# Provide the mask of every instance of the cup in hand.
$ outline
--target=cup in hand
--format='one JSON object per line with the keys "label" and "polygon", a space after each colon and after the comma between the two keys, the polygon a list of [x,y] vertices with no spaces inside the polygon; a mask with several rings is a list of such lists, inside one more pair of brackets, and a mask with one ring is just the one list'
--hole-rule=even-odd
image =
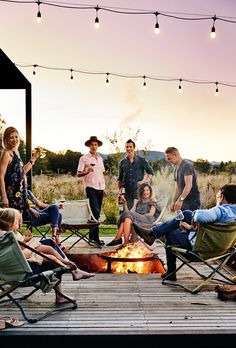
{"label": "cup in hand", "polygon": [[182,211],[183,210],[178,210],[176,213],[175,219],[179,221],[184,220],[184,215]]}

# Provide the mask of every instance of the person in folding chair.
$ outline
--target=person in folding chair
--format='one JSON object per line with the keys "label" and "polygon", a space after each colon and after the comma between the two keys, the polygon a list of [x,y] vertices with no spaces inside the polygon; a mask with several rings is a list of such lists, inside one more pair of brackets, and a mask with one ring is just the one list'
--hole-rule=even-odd
{"label": "person in folding chair", "polygon": [[[125,198],[123,199],[125,211],[120,215],[118,222],[118,231],[116,237],[106,246],[115,246],[121,244],[122,247],[126,246],[129,242],[130,243],[134,242],[140,239],[137,236],[137,235],[132,238],[132,224],[135,222],[145,227],[152,226],[154,222],[160,214],[161,209],[158,207],[157,202],[153,199],[152,194],[152,187],[147,183],[142,183],[138,189],[138,193],[139,199],[135,200],[132,209],[128,210],[127,202]],[[122,234],[124,237],[124,243],[122,240]]]}
{"label": "person in folding chair", "polygon": [[[53,244],[47,245],[42,244],[35,239],[34,238],[29,240],[21,234],[18,230],[19,229],[20,213],[16,209],[12,208],[6,208],[4,209],[0,208],[0,236],[1,236],[8,231],[12,231],[15,235],[18,241],[23,242],[23,247],[21,244],[21,249],[33,272],[34,273],[38,273],[55,268],[55,264],[62,266],[66,265],[71,267],[70,272],[74,281],[85,279],[95,276],[95,273],[86,272],[78,268],[75,263],[69,260],[63,252],[59,250],[59,247],[55,244],[56,247],[53,247]],[[58,294],[56,294],[56,303],[59,304],[65,303],[66,299]],[[62,293],[62,287],[59,283],[58,290]],[[29,243],[30,240],[33,243]]]}
{"label": "person in folding chair", "polygon": [[51,224],[52,236],[57,244],[60,245],[61,224],[62,220],[62,216],[59,210],[64,207],[61,203],[60,205],[54,204],[47,204],[41,201],[37,198],[34,195],[30,190],[27,190],[27,204],[23,210],[23,221],[29,221],[32,226],[41,226],[47,224]]}
{"label": "person in folding chair", "polygon": [[[196,223],[209,223],[213,222],[222,223],[236,223],[236,184],[227,184],[222,186],[220,190],[219,202],[213,208],[207,209],[198,209],[194,211],[187,210],[183,211],[184,219],[181,221],[177,221],[175,217],[158,226],[153,227],[152,229],[145,229],[135,223],[133,226],[135,231],[148,245],[152,245],[155,240],[163,236],[166,236],[166,245],[178,245],[178,247],[192,251],[196,240]],[[162,274],[162,278],[174,281],[178,280],[175,273],[176,267],[176,256],[166,247],[167,270],[166,273]]]}

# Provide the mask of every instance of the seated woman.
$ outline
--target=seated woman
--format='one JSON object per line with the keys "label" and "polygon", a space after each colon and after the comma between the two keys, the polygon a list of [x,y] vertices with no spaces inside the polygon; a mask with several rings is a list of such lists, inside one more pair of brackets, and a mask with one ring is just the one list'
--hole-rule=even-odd
{"label": "seated woman", "polygon": [[127,245],[129,242],[130,235],[132,231],[132,223],[136,223],[144,227],[151,227],[160,214],[161,209],[158,206],[156,202],[152,197],[152,189],[150,185],[146,183],[139,185],[138,194],[139,199],[135,201],[133,206],[130,211],[128,209],[126,200],[123,198],[124,205],[125,211],[120,215],[118,223],[118,232],[115,238],[111,242],[106,245],[109,246],[113,246],[117,245],[122,244],[122,235],[124,235],[124,241],[123,246]]}
{"label": "seated woman", "polygon": [[52,236],[57,244],[60,245],[60,241],[59,236],[61,232],[61,226],[62,216],[59,210],[64,205],[51,204],[47,204],[43,202],[36,198],[30,190],[27,190],[27,196],[28,202],[27,207],[24,208],[23,213],[23,220],[27,221],[31,221],[33,225],[38,226],[47,224],[51,224],[52,232]]}
{"label": "seated woman", "polygon": [[[69,260],[54,241],[50,239],[50,246],[42,244],[33,237],[28,235],[24,237],[18,230],[19,228],[20,215],[19,211],[13,208],[6,208],[4,209],[0,208],[0,236],[7,231],[11,231],[16,234],[17,239],[23,242],[42,254],[42,256],[32,251],[25,247],[21,247],[22,251],[26,258],[29,263],[33,273],[37,273],[42,272],[46,270],[56,268],[55,264],[58,264],[62,266],[66,265],[71,266],[70,272],[74,281],[85,279],[95,276],[95,273],[86,272],[78,268],[75,263]],[[65,302],[65,299],[58,294],[56,294],[56,303],[60,304]],[[58,285],[58,290],[62,292],[61,284]]]}

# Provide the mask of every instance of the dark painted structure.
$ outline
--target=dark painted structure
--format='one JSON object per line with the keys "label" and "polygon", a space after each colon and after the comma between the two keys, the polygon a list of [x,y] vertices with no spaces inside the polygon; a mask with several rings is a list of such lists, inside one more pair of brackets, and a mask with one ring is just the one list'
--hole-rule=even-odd
{"label": "dark painted structure", "polygon": [[[25,91],[26,120],[26,156],[27,162],[31,158],[32,146],[32,101],[31,88],[31,84],[4,52],[0,48],[0,89],[24,89]],[[27,176],[27,179],[30,189],[32,184],[32,172],[30,171]]]}

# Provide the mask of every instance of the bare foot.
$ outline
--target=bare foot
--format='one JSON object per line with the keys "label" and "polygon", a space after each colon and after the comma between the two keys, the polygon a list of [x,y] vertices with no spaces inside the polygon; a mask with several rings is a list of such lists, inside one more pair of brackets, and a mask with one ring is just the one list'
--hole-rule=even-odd
{"label": "bare foot", "polygon": [[97,274],[93,273],[91,273],[81,270],[77,268],[76,270],[72,271],[71,271],[74,282],[75,281],[83,279],[87,279],[88,278],[93,277]]}
{"label": "bare foot", "polygon": [[65,261],[63,261],[65,265],[70,266],[71,266],[73,270],[76,270],[77,269],[77,265],[72,261],[65,259],[63,260]]}
{"label": "bare foot", "polygon": [[[56,300],[56,304],[64,304],[69,303],[71,302],[67,299],[61,296],[57,296]],[[67,297],[74,301],[74,299],[68,296]]]}

